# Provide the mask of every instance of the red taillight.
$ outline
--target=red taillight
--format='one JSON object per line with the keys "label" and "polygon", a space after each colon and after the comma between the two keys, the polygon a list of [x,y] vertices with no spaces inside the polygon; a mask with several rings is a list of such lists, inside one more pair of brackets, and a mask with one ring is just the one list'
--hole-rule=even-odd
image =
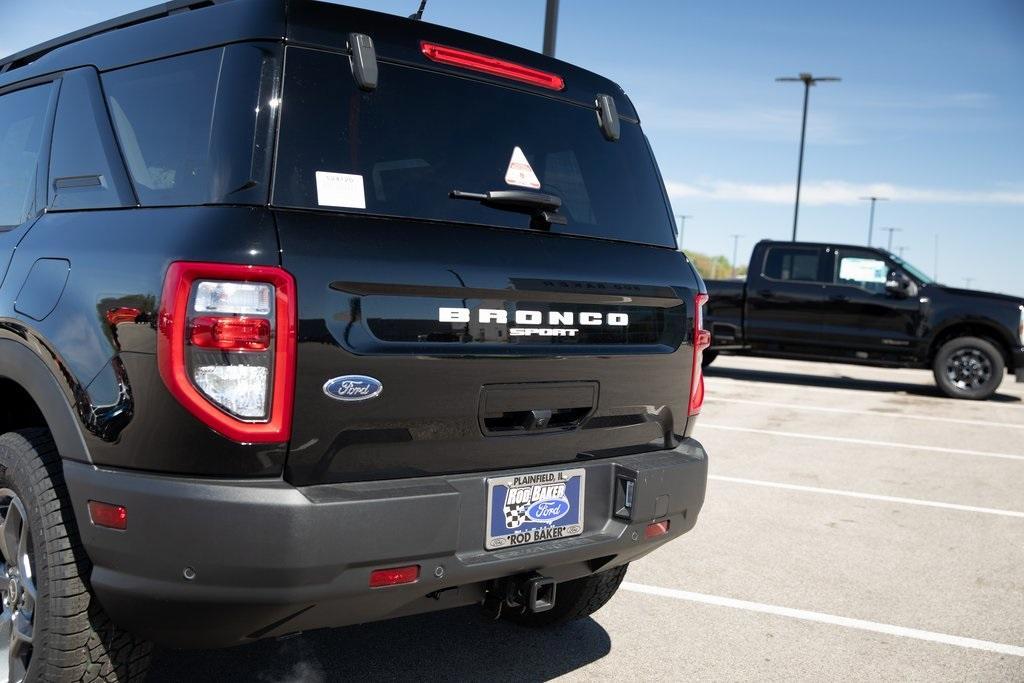
{"label": "red taillight", "polygon": [[190,341],[195,346],[225,350],[246,351],[261,351],[269,349],[271,341],[271,325],[269,320],[265,318],[231,317],[199,317],[190,321]]}
{"label": "red taillight", "polygon": [[127,527],[127,509],[123,506],[97,501],[90,500],[88,503],[88,509],[91,521],[94,525],[104,527],[120,530],[125,530]]}
{"label": "red taillight", "polygon": [[421,51],[429,59],[436,62],[476,71],[541,87],[552,90],[561,91],[565,88],[564,80],[558,75],[482,54],[423,41],[421,45]]}
{"label": "red taillight", "polygon": [[693,358],[688,415],[693,416],[699,414],[704,401],[704,380],[702,366],[702,359],[703,351],[711,345],[711,333],[703,328],[703,306],[708,300],[708,294],[698,293],[695,297],[693,347],[694,351]]}
{"label": "red taillight", "polygon": [[279,267],[208,263],[176,262],[168,268],[158,318],[157,360],[162,379],[174,397],[206,425],[226,437],[242,443],[282,443],[290,438],[294,384],[296,341],[295,284],[291,275]]}
{"label": "red taillight", "polygon": [[420,568],[418,564],[410,566],[375,570],[371,572],[369,582],[370,588],[378,588],[388,586],[413,583],[418,580]]}

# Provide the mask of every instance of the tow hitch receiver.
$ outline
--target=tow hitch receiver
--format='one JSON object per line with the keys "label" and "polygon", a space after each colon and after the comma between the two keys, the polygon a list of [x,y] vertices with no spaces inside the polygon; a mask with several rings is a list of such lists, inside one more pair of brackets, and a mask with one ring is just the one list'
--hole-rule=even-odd
{"label": "tow hitch receiver", "polygon": [[512,577],[495,582],[484,599],[483,606],[485,613],[494,619],[498,619],[504,609],[511,609],[526,613],[538,613],[548,611],[554,607],[556,596],[556,581],[552,578],[542,576],[534,573]]}

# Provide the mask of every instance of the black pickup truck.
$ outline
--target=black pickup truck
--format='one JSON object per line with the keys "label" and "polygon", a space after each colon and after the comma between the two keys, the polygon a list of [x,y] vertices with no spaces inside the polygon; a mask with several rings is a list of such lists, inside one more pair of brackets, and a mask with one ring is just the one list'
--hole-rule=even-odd
{"label": "black pickup truck", "polygon": [[691,434],[703,399],[700,355],[709,338],[700,321],[705,285],[677,247],[664,187],[634,107],[619,87],[599,75],[531,51],[420,21],[306,0],[176,0],[0,59],[0,643],[11,681],[127,680],[142,677],[152,642],[173,647],[210,647],[472,604],[525,626],[548,626],[587,615],[611,599],[631,562],[693,528],[704,499],[708,456]]}
{"label": "black pickup truck", "polygon": [[706,320],[713,337],[711,349],[703,355],[705,364],[712,362],[719,352],[899,367],[932,369],[939,389],[952,398],[987,399],[996,391],[1007,369],[1024,382],[1024,299],[998,294],[949,287],[935,282],[908,263],[883,249],[823,243],[760,241],[753,250],[746,280],[709,280]]}

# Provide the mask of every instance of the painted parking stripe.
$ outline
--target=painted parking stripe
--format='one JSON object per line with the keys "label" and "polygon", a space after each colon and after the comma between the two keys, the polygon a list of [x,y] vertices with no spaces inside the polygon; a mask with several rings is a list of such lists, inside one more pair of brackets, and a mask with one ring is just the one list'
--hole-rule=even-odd
{"label": "painted parking stripe", "polygon": [[713,480],[780,489],[880,501],[961,511],[996,515],[1019,518],[1024,518],[1024,512],[943,502],[850,491],[816,487],[718,475],[709,475],[708,479]]}
{"label": "painted parking stripe", "polygon": [[[856,386],[846,387],[835,387],[809,386],[797,383],[746,380],[708,374],[706,378],[706,384],[713,388],[715,384],[721,382],[776,391],[780,388],[790,388],[803,392],[822,392],[826,393],[847,392],[863,393]],[[1024,399],[1019,403],[1001,403],[990,400],[976,405],[987,410],[991,408],[1005,408],[1016,411],[1024,411]],[[865,378],[816,375],[815,378],[827,381],[878,382],[883,381]],[[932,403],[943,403],[948,404],[953,400],[939,395],[930,396],[926,395],[908,395],[916,400],[920,399]],[[922,389],[927,389],[930,385],[923,384],[917,385]],[[891,394],[902,394],[900,390],[893,390]],[[966,405],[961,402],[958,407]],[[903,382],[908,385],[912,382]]]}
{"label": "painted parking stripe", "polygon": [[789,432],[710,424],[700,422],[697,429],[707,429],[751,433],[774,436],[873,446],[891,448],[987,457],[1024,461],[1024,455],[962,449],[891,442],[854,438]]}
{"label": "painted parking stripe", "polygon": [[719,402],[750,405],[817,412],[868,416],[876,418],[911,419],[986,427],[1019,429],[1024,430],[1024,424],[1019,424],[923,415],[864,410],[855,410],[800,404],[780,403],[776,402],[706,396],[705,402]]}
{"label": "painted parking stripe", "polygon": [[620,587],[625,590],[654,596],[743,610],[838,626],[877,633],[1020,657],[1024,657],[1024,647],[929,631],[817,612],[700,593],[627,582],[623,582]]}

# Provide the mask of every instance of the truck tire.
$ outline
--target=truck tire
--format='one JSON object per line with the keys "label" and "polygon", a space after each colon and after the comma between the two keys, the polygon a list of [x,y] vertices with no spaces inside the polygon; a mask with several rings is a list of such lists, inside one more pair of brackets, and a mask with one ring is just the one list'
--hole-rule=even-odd
{"label": "truck tire", "polygon": [[0,678],[6,669],[8,681],[94,681],[115,682],[139,680],[146,676],[152,645],[114,626],[92,594],[87,579],[91,567],[80,540],[61,471],[60,459],[48,430],[30,429],[0,435],[0,578],[3,601],[0,634]]}
{"label": "truck tire", "polygon": [[715,361],[719,354],[718,351],[705,350],[702,355],[702,360],[701,364],[704,369],[709,366]]}
{"label": "truck tire", "polygon": [[958,337],[944,343],[937,352],[933,364],[933,372],[937,384],[944,394],[950,397],[971,400],[985,400],[992,396],[1003,380],[1005,363],[1002,353],[989,341],[975,337]]}
{"label": "truck tire", "polygon": [[506,612],[503,616],[519,625],[536,628],[557,626],[586,617],[596,612],[611,599],[624,579],[629,564],[621,566],[586,577],[557,584],[555,604],[549,611],[537,613],[526,613]]}

